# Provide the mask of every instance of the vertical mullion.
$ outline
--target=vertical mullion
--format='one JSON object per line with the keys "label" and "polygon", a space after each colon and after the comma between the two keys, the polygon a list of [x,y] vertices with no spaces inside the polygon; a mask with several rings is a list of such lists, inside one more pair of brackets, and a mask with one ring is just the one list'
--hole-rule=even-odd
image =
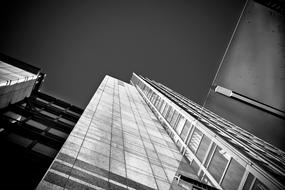
{"label": "vertical mullion", "polygon": [[242,178],[238,188],[238,190],[242,190],[244,186],[248,176],[249,176],[249,172],[250,171],[246,170],[245,171]]}
{"label": "vertical mullion", "polygon": [[256,180],[256,177],[254,175],[254,180],[253,178],[252,182],[250,186],[250,190],[252,190],[254,184]]}
{"label": "vertical mullion", "polygon": [[201,143],[204,136],[203,132],[202,135],[202,136],[199,142],[196,150],[194,154],[196,155],[197,152]]}
{"label": "vertical mullion", "polygon": [[211,154],[210,156],[209,154],[210,158],[209,156],[209,160],[207,164],[208,165],[205,165],[206,170],[207,169],[210,163],[217,148],[217,144],[214,144],[215,147],[214,148],[212,153]]}
{"label": "vertical mullion", "polygon": [[206,153],[204,158],[203,159],[201,164],[204,166],[206,160],[209,155],[209,154],[214,142],[212,141],[211,141]]}
{"label": "vertical mullion", "polygon": [[232,156],[228,161],[223,173],[219,182],[217,183],[221,184],[221,182],[222,182],[227,171],[231,161],[232,161]]}

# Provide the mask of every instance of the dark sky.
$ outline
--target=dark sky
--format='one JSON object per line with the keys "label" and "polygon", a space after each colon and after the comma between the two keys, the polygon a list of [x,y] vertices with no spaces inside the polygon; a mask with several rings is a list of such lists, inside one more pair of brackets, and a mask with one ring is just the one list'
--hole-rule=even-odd
{"label": "dark sky", "polygon": [[245,0],[230,0],[164,1],[93,1],[53,1],[49,0],[43,1],[0,1],[0,52],[41,68],[43,72],[48,73],[44,84],[43,91],[82,107],[85,107],[96,90],[104,76],[108,74],[124,81],[129,82],[132,72],[148,77],[164,84],[198,103],[203,103],[210,86],[243,6]]}

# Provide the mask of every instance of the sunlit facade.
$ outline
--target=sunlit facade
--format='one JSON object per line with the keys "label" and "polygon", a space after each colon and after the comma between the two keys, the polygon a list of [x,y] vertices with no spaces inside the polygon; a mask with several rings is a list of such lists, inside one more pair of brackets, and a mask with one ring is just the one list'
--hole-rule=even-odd
{"label": "sunlit facade", "polygon": [[143,77],[133,74],[130,85],[112,77],[106,76],[86,108],[82,115],[40,183],[36,189],[150,189],[226,189],[233,190],[238,189],[242,190],[251,189],[284,189],[284,152],[274,147],[206,109],[173,91],[161,84]]}
{"label": "sunlit facade", "polygon": [[5,62],[1,61],[1,56],[0,59],[0,109],[17,102],[22,100],[26,97],[29,97],[31,93],[36,80],[39,74],[35,72],[33,73],[17,67],[9,64]]}

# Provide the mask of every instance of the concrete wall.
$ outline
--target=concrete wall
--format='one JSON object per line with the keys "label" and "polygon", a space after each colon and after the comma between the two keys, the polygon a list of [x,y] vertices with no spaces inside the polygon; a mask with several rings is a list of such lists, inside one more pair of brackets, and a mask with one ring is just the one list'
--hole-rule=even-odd
{"label": "concrete wall", "polygon": [[36,80],[37,76],[36,74],[33,74],[24,70],[0,61],[0,108],[3,108],[9,105],[17,102],[22,100],[26,97],[29,97],[33,88],[34,84]]}

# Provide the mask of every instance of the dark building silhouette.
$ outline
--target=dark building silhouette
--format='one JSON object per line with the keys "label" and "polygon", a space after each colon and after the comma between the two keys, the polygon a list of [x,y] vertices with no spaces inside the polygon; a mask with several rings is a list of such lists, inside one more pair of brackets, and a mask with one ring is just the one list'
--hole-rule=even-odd
{"label": "dark building silhouette", "polygon": [[1,94],[0,99],[1,104],[0,117],[0,136],[1,158],[1,186],[11,189],[34,189],[58,152],[76,123],[83,111],[83,110],[71,104],[41,92],[39,92],[46,74],[40,73],[40,69],[1,54],[0,59],[1,85],[0,90]]}

